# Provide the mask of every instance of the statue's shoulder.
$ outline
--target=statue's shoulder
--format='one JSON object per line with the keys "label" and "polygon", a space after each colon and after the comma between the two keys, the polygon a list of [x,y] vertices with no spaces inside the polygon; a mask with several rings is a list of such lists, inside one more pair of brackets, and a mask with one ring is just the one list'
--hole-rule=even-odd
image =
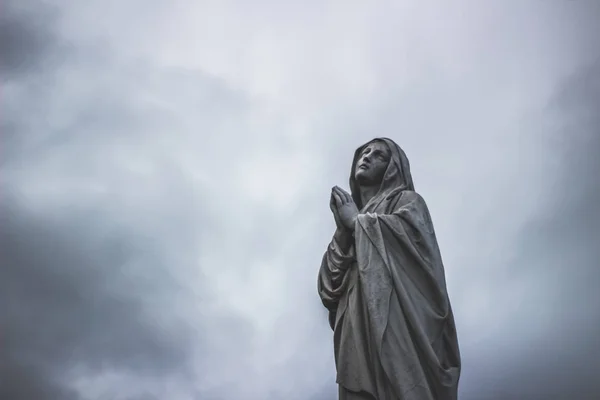
{"label": "statue's shoulder", "polygon": [[403,190],[400,195],[399,202],[406,205],[411,204],[418,206],[428,208],[424,199],[420,194],[415,191],[411,190]]}
{"label": "statue's shoulder", "polygon": [[404,190],[401,192],[401,196],[400,196],[402,200],[407,202],[418,201],[424,201],[424,200],[416,191],[410,190]]}

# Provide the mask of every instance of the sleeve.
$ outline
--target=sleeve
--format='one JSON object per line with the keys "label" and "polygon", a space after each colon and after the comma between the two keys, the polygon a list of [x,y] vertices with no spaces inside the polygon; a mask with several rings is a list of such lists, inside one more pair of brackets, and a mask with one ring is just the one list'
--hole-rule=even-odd
{"label": "sleeve", "polygon": [[330,324],[333,328],[338,303],[347,286],[348,278],[347,272],[349,268],[355,260],[355,252],[354,245],[351,246],[347,253],[344,253],[334,237],[328,247],[323,257],[318,277],[318,292],[323,304],[329,311]]}

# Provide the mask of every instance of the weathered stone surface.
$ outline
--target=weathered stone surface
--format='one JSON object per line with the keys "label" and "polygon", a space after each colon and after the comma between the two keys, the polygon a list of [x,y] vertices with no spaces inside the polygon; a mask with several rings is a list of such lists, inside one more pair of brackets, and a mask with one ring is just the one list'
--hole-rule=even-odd
{"label": "weathered stone surface", "polygon": [[461,363],[454,317],[447,293],[444,269],[431,218],[425,201],[414,189],[408,160],[402,149],[390,139],[382,138],[371,141],[356,150],[352,164],[349,193],[336,186],[332,190],[330,206],[336,222],[337,229],[324,255],[318,278],[318,292],[324,305],[329,311],[329,320],[334,333],[334,349],[340,400],[456,400]]}

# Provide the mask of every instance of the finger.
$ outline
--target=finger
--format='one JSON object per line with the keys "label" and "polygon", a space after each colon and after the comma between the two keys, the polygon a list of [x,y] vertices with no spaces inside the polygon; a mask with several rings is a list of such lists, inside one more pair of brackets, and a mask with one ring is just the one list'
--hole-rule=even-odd
{"label": "finger", "polygon": [[334,195],[337,207],[341,207],[344,204],[340,195],[336,192],[334,192]]}
{"label": "finger", "polygon": [[346,202],[353,202],[353,198],[352,197],[348,192],[344,191],[343,192],[343,193],[346,199]]}
{"label": "finger", "polygon": [[332,193],[330,201],[330,208],[333,214],[335,223],[338,228],[342,227],[342,224],[339,215],[338,207],[337,207],[335,198],[332,191]]}
{"label": "finger", "polygon": [[353,202],[352,196],[346,191],[338,186],[337,189],[341,196],[343,196],[343,199],[345,203],[349,202]]}
{"label": "finger", "polygon": [[330,203],[330,207],[334,207],[331,209],[337,211],[338,203],[336,196],[335,186],[334,188],[333,186],[331,193]]}
{"label": "finger", "polygon": [[341,202],[341,204],[345,204],[347,201],[346,197],[344,194],[342,189],[337,186],[334,189]]}
{"label": "finger", "polygon": [[337,213],[337,209],[336,200],[333,193],[332,194],[330,200],[330,208],[332,212]]}

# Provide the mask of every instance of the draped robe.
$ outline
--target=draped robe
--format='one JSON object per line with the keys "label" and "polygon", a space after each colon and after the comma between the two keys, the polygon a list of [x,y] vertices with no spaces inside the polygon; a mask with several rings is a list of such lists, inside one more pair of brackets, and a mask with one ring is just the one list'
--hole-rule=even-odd
{"label": "draped robe", "polygon": [[461,366],[457,336],[453,314],[446,288],[444,269],[428,208],[422,197],[414,191],[408,161],[403,151],[390,139],[382,138],[391,150],[391,158],[378,193],[365,205],[360,204],[360,189],[354,178],[355,166],[363,146],[356,151],[350,181],[353,197],[360,211],[353,232],[354,241],[349,250],[344,252],[334,238],[324,254],[318,277],[318,291],[323,304],[329,311],[329,320],[334,333],[334,351],[340,400],[456,400]]}

